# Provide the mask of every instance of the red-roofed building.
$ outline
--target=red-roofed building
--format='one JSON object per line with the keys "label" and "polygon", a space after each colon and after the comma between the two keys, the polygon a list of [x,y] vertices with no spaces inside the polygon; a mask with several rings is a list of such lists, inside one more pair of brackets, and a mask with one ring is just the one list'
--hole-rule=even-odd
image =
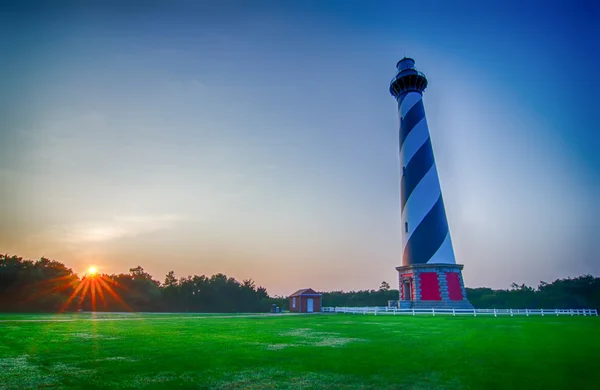
{"label": "red-roofed building", "polygon": [[298,290],[289,297],[290,302],[290,311],[292,312],[305,313],[320,312],[322,307],[321,303],[322,299],[322,295],[310,288]]}

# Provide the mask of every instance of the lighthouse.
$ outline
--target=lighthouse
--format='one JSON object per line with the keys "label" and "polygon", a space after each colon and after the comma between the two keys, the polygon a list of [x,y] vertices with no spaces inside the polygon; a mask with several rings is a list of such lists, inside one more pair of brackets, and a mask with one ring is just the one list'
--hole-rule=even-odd
{"label": "lighthouse", "polygon": [[423,92],[428,84],[426,76],[415,68],[415,61],[410,58],[404,58],[397,63],[397,72],[390,85],[390,92],[397,101],[400,122],[399,139],[400,165],[400,198],[402,249],[401,266],[395,267],[399,274],[400,308],[473,308],[467,299],[462,274],[463,265],[456,262],[430,136],[423,103]]}

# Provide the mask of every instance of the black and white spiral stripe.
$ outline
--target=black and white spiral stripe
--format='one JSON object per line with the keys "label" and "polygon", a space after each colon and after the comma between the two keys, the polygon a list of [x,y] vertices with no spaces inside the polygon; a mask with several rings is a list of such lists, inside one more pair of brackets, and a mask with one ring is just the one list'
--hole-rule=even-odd
{"label": "black and white spiral stripe", "polygon": [[400,158],[402,170],[401,186],[402,244],[403,252],[402,265],[431,263],[456,264],[435,162],[421,94],[420,92],[409,92],[399,97],[400,133]]}

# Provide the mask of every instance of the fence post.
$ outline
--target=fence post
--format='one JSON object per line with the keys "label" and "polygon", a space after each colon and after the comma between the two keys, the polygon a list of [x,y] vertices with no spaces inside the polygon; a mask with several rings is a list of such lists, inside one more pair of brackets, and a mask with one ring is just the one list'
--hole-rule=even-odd
{"label": "fence post", "polygon": [[512,318],[513,315],[513,311],[514,310],[510,309],[510,314]]}
{"label": "fence post", "polygon": [[435,316],[435,308],[432,308],[432,315]]}
{"label": "fence post", "polygon": [[378,310],[376,307],[374,311],[375,316],[377,316],[377,312]]}
{"label": "fence post", "polygon": [[559,316],[559,311],[558,310],[554,310],[556,311],[556,316]]}
{"label": "fence post", "polygon": [[476,309],[473,309],[473,312],[475,318],[476,316]]}
{"label": "fence post", "polygon": [[544,316],[544,312],[542,308],[541,310],[541,316],[543,317]]}
{"label": "fence post", "polygon": [[494,309],[494,316],[497,317],[497,311],[498,310]]}
{"label": "fence post", "polygon": [[415,310],[416,309],[412,308],[412,313],[414,317],[415,315]]}
{"label": "fence post", "polygon": [[453,307],[453,316],[456,316],[455,310]]}
{"label": "fence post", "polygon": [[573,316],[573,311],[574,310],[570,309],[570,315]]}
{"label": "fence post", "polygon": [[586,316],[586,309],[583,309],[583,315]]}
{"label": "fence post", "polygon": [[529,316],[529,311],[530,310],[526,309],[526,316]]}

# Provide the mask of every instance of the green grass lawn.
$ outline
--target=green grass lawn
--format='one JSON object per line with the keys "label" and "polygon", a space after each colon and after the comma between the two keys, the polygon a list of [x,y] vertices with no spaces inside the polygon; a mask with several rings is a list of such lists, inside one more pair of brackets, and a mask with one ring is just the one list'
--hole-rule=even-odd
{"label": "green grass lawn", "polygon": [[69,314],[65,315],[0,315],[0,389],[49,388],[185,388],[262,389],[332,388],[413,389],[484,389],[537,388],[600,389],[600,317],[454,317],[370,316],[343,314],[315,315],[253,316],[165,314]]}

